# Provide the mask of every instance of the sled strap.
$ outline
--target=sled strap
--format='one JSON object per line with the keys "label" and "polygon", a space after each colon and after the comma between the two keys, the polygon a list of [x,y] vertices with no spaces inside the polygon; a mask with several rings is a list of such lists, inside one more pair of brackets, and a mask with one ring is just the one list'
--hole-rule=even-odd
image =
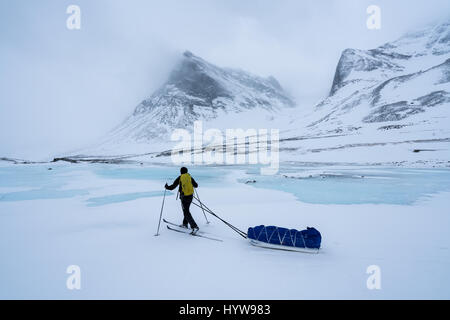
{"label": "sled strap", "polygon": [[203,203],[195,196],[194,195],[194,199],[198,201],[200,204],[200,205],[194,202],[192,202],[193,204],[212,215],[221,221],[229,227],[234,231],[244,238],[247,239],[247,233],[244,232],[231,224],[220,217],[216,214]]}

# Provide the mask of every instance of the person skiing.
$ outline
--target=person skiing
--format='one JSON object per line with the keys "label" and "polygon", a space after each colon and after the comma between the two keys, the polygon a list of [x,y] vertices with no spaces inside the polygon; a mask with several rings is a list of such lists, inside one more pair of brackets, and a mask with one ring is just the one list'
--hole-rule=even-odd
{"label": "person skiing", "polygon": [[192,233],[198,232],[199,228],[192,216],[189,209],[193,199],[194,189],[198,187],[197,182],[190,176],[186,167],[182,167],[180,170],[181,175],[175,179],[172,185],[165,184],[165,189],[170,190],[174,190],[179,185],[179,190],[183,213],[184,217],[182,225],[180,227],[188,228],[188,223],[192,229]]}

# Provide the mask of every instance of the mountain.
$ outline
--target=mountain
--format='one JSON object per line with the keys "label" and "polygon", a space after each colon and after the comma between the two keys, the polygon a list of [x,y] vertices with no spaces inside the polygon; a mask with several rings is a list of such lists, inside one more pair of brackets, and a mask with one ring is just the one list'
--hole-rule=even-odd
{"label": "mountain", "polygon": [[160,139],[168,140],[173,130],[179,128],[191,130],[195,120],[210,121],[231,114],[236,114],[252,110],[274,114],[285,108],[293,107],[295,103],[283,89],[274,77],[264,78],[239,70],[218,67],[187,51],[186,51],[163,85],[148,98],[142,101],[135,109],[134,113],[127,118],[121,125],[108,135],[108,141],[114,143],[150,143]]}
{"label": "mountain", "polygon": [[415,121],[411,116],[427,112],[431,108],[442,106],[450,102],[450,23],[445,23],[406,35],[395,41],[371,50],[346,49],[342,54],[337,67],[329,96],[317,105],[316,109],[322,116],[311,124],[309,128],[330,127],[335,126],[339,131],[346,130],[346,126],[353,128],[359,126],[370,123],[397,122],[404,124],[406,120]]}
{"label": "mountain", "polygon": [[284,145],[286,153],[283,159],[309,161],[335,161],[366,163],[422,161],[444,161],[448,164],[449,154],[450,128],[448,124],[450,119],[450,23],[446,22],[414,32],[406,34],[399,39],[370,50],[348,49],[344,50],[338,62],[329,95],[321,101],[308,113],[296,118],[297,128],[286,134],[291,136]]}
{"label": "mountain", "polygon": [[[338,62],[329,95],[310,109],[293,108],[294,102],[273,77],[265,78],[255,76],[243,71],[218,67],[188,52],[184,53],[181,59],[161,88],[137,106],[133,114],[121,125],[109,135],[106,141],[85,154],[107,154],[104,150],[114,150],[108,154],[130,154],[116,159],[138,158],[143,161],[156,158],[160,161],[171,161],[168,157],[172,146],[168,143],[171,132],[176,128],[192,129],[193,122],[198,119],[213,128],[280,128],[280,161],[335,163],[443,163],[450,165],[450,57],[450,22],[406,34],[398,39],[371,50],[345,49]],[[136,144],[142,145],[144,149],[137,149]]]}

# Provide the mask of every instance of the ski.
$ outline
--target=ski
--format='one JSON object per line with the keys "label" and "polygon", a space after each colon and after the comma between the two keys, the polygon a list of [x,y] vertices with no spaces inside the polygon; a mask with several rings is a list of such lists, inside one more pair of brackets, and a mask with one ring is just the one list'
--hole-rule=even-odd
{"label": "ski", "polygon": [[[183,230],[186,228],[181,227],[180,225],[169,221],[163,218],[163,220],[165,223],[178,228],[182,228]],[[203,231],[198,231],[202,234],[211,234],[208,232],[206,232],[202,230]],[[187,230],[189,230],[189,229],[185,229]]]}
{"label": "ski", "polygon": [[178,227],[181,227],[179,225],[169,221],[163,218],[163,221],[168,224]]}
{"label": "ski", "polygon": [[198,237],[201,237],[207,239],[216,241],[223,242],[223,240],[206,236],[201,234],[196,233],[194,234],[189,231],[189,229],[182,230],[180,229],[176,229],[167,225],[167,227],[168,229],[173,231],[190,235]]}

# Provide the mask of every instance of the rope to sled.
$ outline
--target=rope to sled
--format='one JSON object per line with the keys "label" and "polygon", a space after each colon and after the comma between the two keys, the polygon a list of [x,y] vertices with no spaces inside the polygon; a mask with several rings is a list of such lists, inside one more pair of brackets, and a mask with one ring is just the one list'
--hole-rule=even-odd
{"label": "rope to sled", "polygon": [[200,203],[198,204],[192,201],[192,205],[193,204],[212,215],[221,221],[229,227],[234,231],[244,238],[247,239],[247,234],[238,228],[234,226],[220,217],[216,214],[203,203],[195,196],[194,195],[194,199],[198,201]]}

